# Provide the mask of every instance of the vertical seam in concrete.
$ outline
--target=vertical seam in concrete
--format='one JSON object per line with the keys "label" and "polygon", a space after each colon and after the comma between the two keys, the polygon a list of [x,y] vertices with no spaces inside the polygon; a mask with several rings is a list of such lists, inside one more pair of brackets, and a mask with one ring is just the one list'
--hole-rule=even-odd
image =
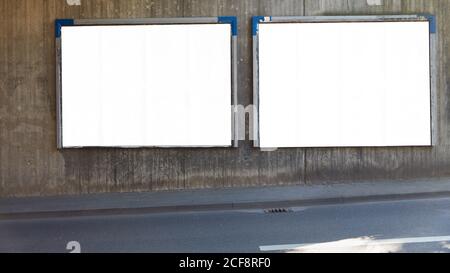
{"label": "vertical seam in concrete", "polygon": [[[218,16],[220,16],[219,11],[220,11],[219,6],[219,0],[216,0],[216,13],[214,13]],[[225,15],[228,16],[230,15]],[[237,20],[237,15],[236,18]]]}
{"label": "vertical seam in concrete", "polygon": [[304,163],[303,178],[303,183],[306,184],[307,184],[307,148],[305,148],[303,152],[304,155],[303,156]]}
{"label": "vertical seam in concrete", "polygon": [[181,11],[182,17],[183,17],[187,16],[185,14],[185,5],[186,1],[185,3],[186,0],[182,0],[181,2],[181,6],[182,12]]}
{"label": "vertical seam in concrete", "polygon": [[[182,173],[181,178],[182,176],[182,181],[183,189],[186,189],[187,187],[188,181],[187,183],[188,176],[186,166],[186,164],[188,156],[186,152],[183,152],[182,163],[181,169]],[[185,11],[186,0],[181,0],[181,5],[182,13],[181,11],[182,17],[184,17],[186,16]],[[179,187],[179,183],[177,180],[177,188]],[[179,177],[178,174],[177,176]]]}
{"label": "vertical seam in concrete", "polygon": [[303,0],[303,16],[306,16],[306,0]]}
{"label": "vertical seam in concrete", "polygon": [[[304,168],[303,171],[303,183],[305,184],[309,183],[307,181],[307,149],[306,147],[303,151]],[[303,0],[303,16],[306,16],[306,0]]]}

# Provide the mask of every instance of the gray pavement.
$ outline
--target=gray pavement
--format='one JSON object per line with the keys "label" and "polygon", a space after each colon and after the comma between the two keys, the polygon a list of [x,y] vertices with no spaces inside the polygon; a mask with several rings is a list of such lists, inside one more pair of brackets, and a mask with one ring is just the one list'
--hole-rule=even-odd
{"label": "gray pavement", "polygon": [[[221,210],[201,212],[181,212],[70,217],[11,220],[0,220],[0,252],[67,252],[66,247],[69,241],[78,241],[82,252],[258,252],[270,249],[279,252],[450,252],[450,198],[415,199],[326,205],[314,205],[294,207],[283,213],[269,213],[263,209]],[[295,245],[285,250],[282,245]],[[325,247],[317,243],[327,243]]]}
{"label": "gray pavement", "polygon": [[393,181],[380,181],[336,184],[318,185],[305,185],[281,187],[213,189],[182,191],[150,192],[146,193],[115,193],[88,195],[47,197],[15,198],[6,198],[0,199],[0,219],[13,218],[57,217],[99,215],[107,215],[136,213],[199,211],[257,208],[279,206],[299,206],[329,203],[355,202],[377,200],[386,200],[425,197],[450,196],[450,179],[423,180]]}

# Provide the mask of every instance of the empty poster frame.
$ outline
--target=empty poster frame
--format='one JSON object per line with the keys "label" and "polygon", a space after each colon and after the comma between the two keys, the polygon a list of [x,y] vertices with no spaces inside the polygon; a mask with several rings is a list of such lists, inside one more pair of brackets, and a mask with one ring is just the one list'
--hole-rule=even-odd
{"label": "empty poster frame", "polygon": [[[62,115],[62,70],[61,31],[62,27],[71,26],[124,26],[129,25],[133,26],[140,25],[176,25],[199,24],[230,24],[231,32],[231,95],[230,93],[231,101],[230,105],[231,113],[231,125],[230,132],[232,141],[228,147],[238,147],[239,133],[238,131],[237,98],[237,18],[233,16],[221,16],[217,17],[195,17],[173,18],[153,18],[131,19],[57,19],[55,22],[55,32],[56,42],[55,46],[56,52],[56,94],[57,146],[58,149],[67,148],[63,146]],[[191,147],[213,147],[211,146],[134,146],[129,147],[113,146],[100,146],[103,147],[126,148],[155,147],[168,148],[178,147],[176,148]],[[66,147],[69,148],[84,148],[82,146],[78,147]]]}
{"label": "empty poster frame", "polygon": [[[431,146],[437,145],[439,140],[438,135],[437,116],[438,118],[437,107],[437,80],[436,82],[437,72],[436,62],[437,56],[437,24],[435,15],[421,14],[416,14],[412,15],[384,15],[340,16],[284,16],[280,17],[276,16],[253,16],[252,21],[253,49],[253,101],[256,111],[254,111],[253,122],[254,147],[261,147],[260,139],[259,90],[259,24],[284,23],[330,23],[369,22],[429,22],[430,45],[429,49],[430,63],[430,99],[431,119],[430,124]],[[369,146],[336,146],[339,147],[371,147]],[[305,148],[316,146],[298,146]],[[336,147],[334,146],[319,146],[322,147]],[[279,147],[270,147],[274,149]]]}

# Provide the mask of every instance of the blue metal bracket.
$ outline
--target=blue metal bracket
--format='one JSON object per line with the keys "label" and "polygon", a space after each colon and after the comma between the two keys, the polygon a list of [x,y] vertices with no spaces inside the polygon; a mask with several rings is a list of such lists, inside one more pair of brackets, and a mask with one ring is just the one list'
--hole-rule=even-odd
{"label": "blue metal bracket", "polygon": [[[257,35],[258,31],[258,26],[260,22],[264,22],[266,18],[265,16],[253,16],[252,19],[252,35],[255,36]],[[270,19],[271,21],[271,17],[266,17]]]}
{"label": "blue metal bracket", "polygon": [[55,22],[55,34],[56,38],[60,38],[61,36],[61,27],[64,26],[70,26],[74,25],[74,20],[72,19],[56,19]]}
{"label": "blue metal bracket", "polygon": [[218,18],[218,22],[221,23],[227,23],[231,25],[231,28],[232,36],[237,36],[238,34],[238,30],[237,17],[235,16],[219,16]]}
{"label": "blue metal bracket", "polygon": [[424,17],[429,21],[430,27],[430,33],[436,33],[437,29],[437,19],[435,15],[429,14],[420,14],[418,15]]}

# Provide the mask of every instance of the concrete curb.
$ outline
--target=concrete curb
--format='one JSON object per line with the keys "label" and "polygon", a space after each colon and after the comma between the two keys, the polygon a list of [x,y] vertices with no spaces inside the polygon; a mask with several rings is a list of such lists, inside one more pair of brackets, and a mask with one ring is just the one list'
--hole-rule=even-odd
{"label": "concrete curb", "polygon": [[213,189],[185,191],[138,193],[117,193],[73,196],[12,198],[0,199],[0,220],[65,217],[158,213],[222,210],[262,209],[267,208],[293,207],[347,203],[427,198],[450,197],[450,180],[438,180],[388,181],[317,185],[308,185],[281,187]]}

